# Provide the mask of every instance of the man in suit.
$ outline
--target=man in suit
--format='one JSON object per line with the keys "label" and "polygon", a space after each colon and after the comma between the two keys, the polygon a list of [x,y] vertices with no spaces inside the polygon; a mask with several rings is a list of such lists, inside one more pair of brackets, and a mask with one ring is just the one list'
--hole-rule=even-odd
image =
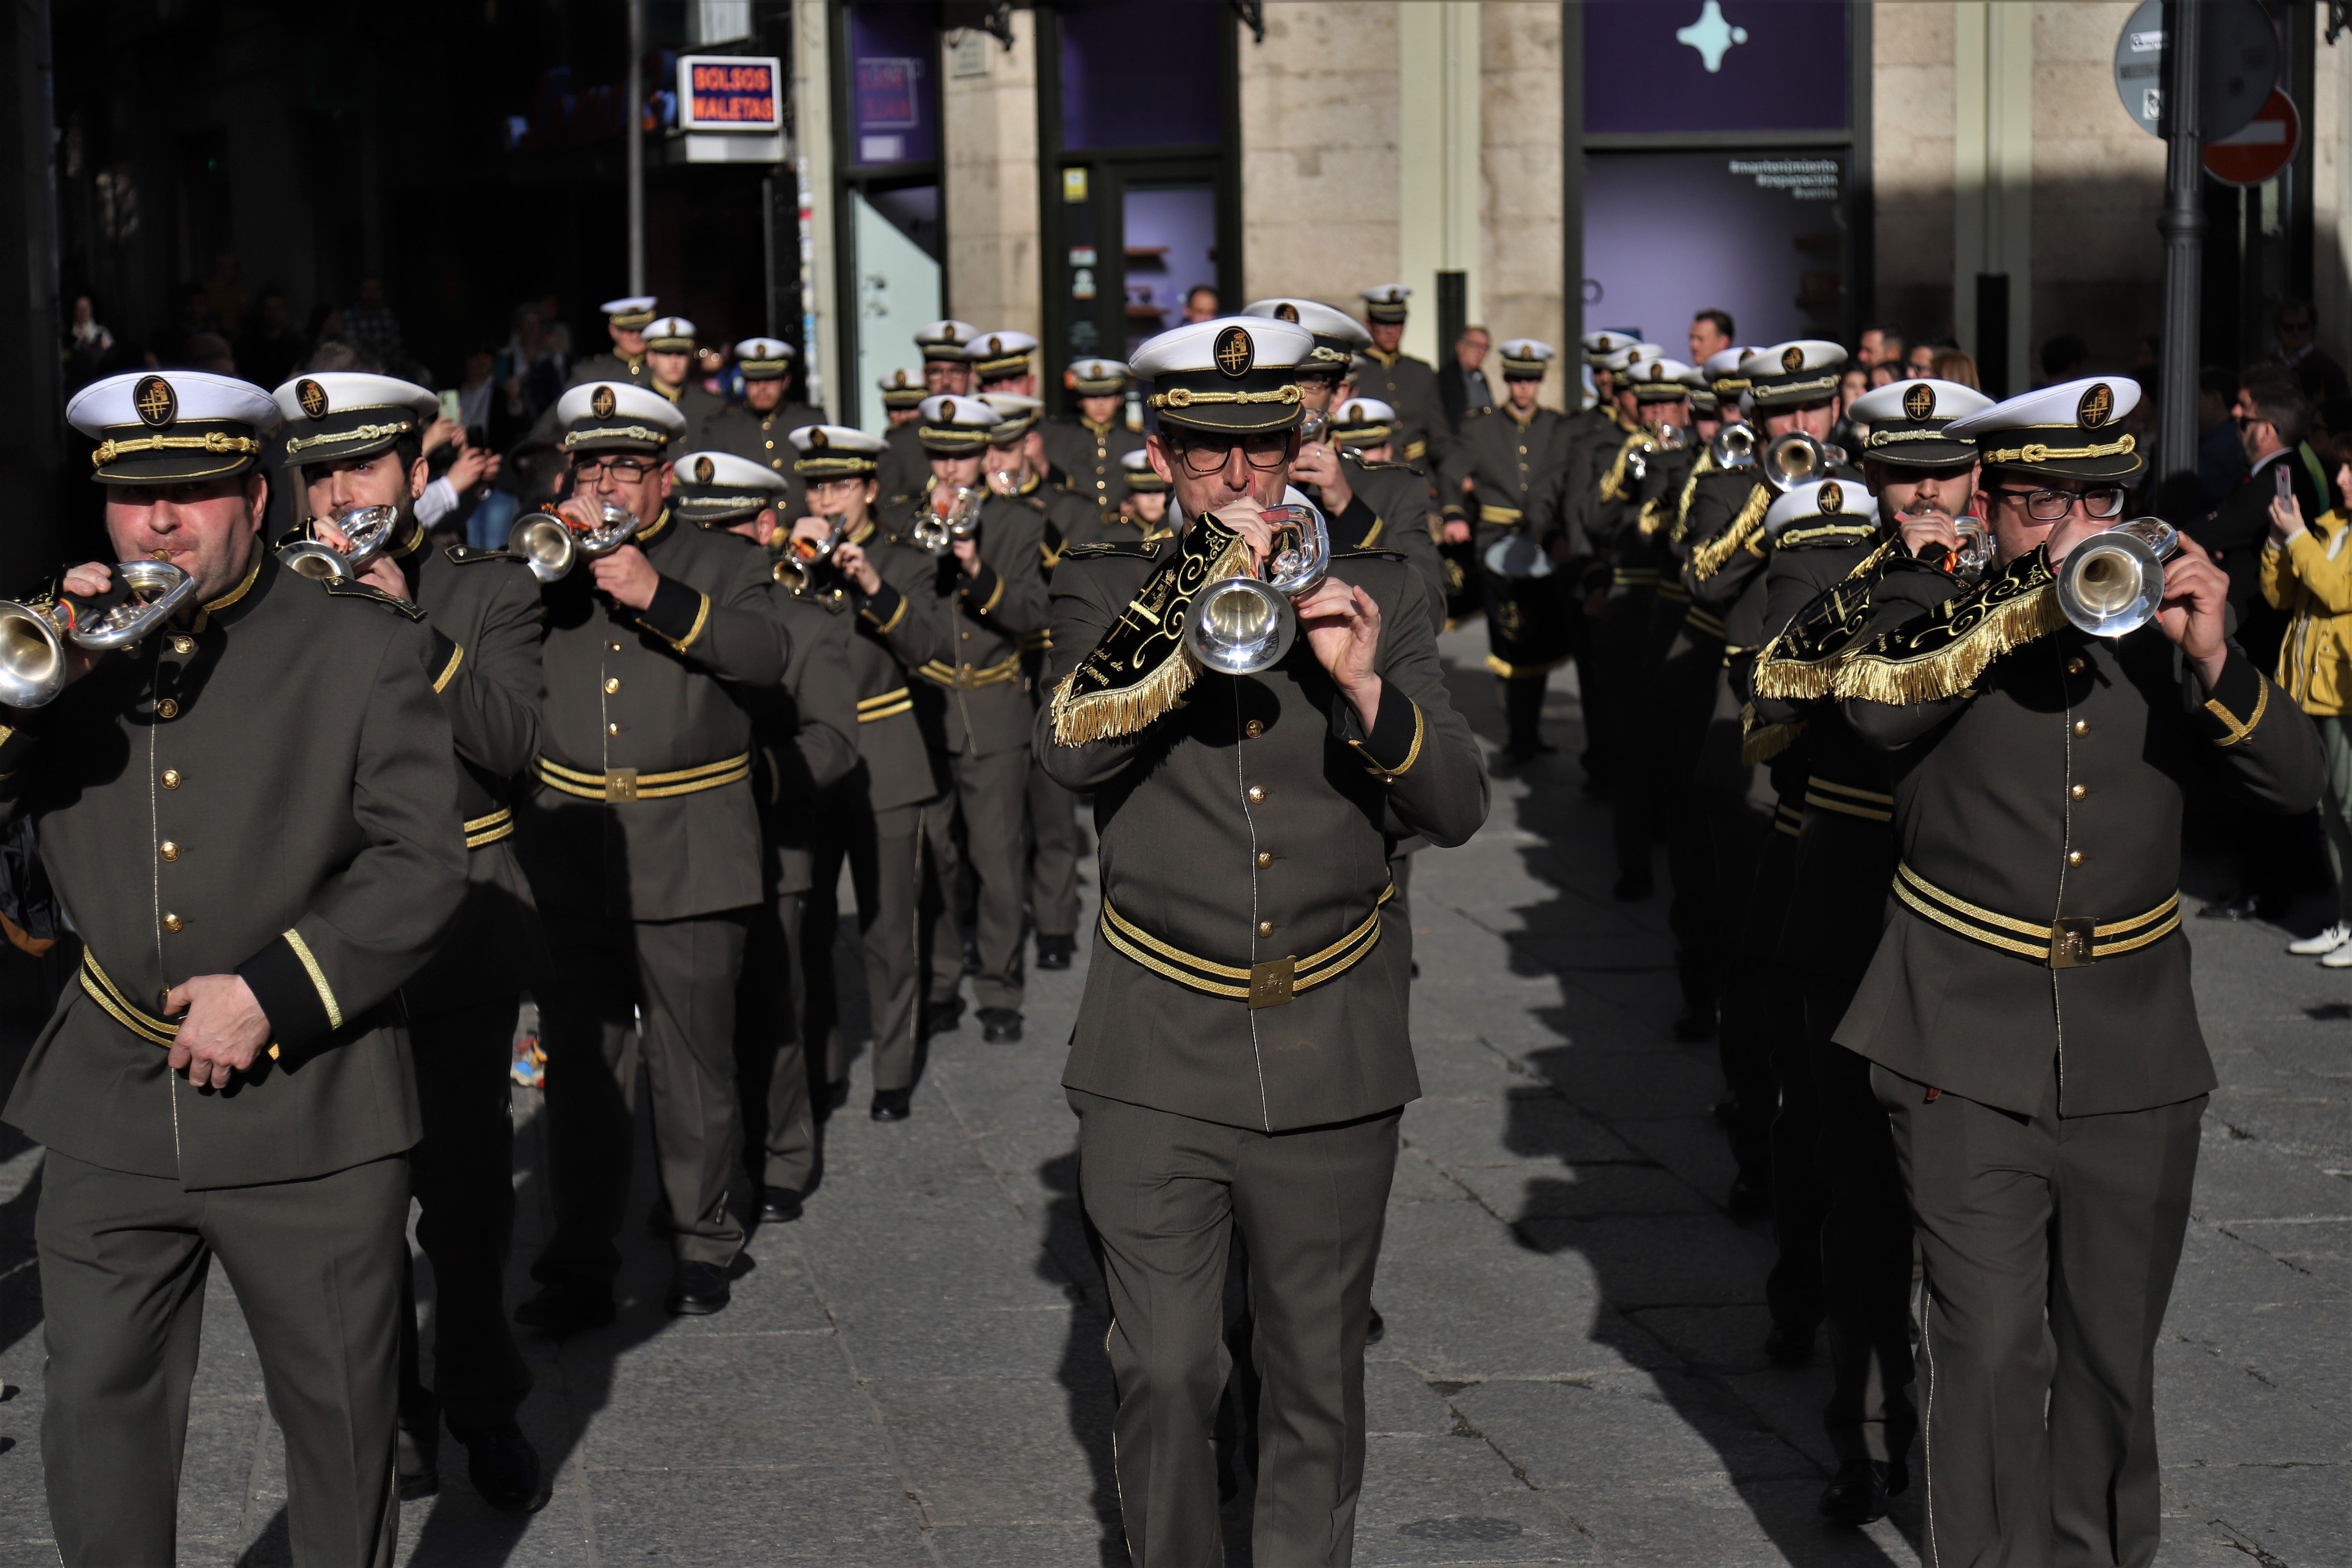
{"label": "man in suit", "polygon": [[1399,426],[1395,445],[1401,460],[1433,470],[1445,459],[1451,437],[1434,369],[1425,362],[1402,352],[1401,345],[1409,312],[1410,287],[1391,282],[1363,290],[1365,326],[1370,338],[1353,377],[1358,390],[1386,402],[1397,411]]}
{"label": "man in suit", "polygon": [[1472,412],[1491,409],[1494,405],[1491,388],[1482,368],[1492,345],[1491,334],[1483,326],[1467,326],[1454,346],[1450,374],[1439,376],[1439,394],[1450,434],[1459,435],[1465,418]]}
{"label": "man in suit", "polygon": [[1195,661],[1180,635],[1202,581],[1258,569],[1274,547],[1264,508],[1283,499],[1301,405],[1293,374],[1314,342],[1303,326],[1259,317],[1225,317],[1161,333],[1135,357],[1161,423],[1146,450],[1173,488],[1182,531],[1165,540],[1083,547],[1056,573],[1053,696],[1037,712],[1035,743],[1055,778],[1096,795],[1103,895],[1097,942],[1064,1083],[1079,1121],[1080,1190],[1110,1289],[1115,1455],[1127,1546],[1138,1564],[1212,1563],[1222,1553],[1213,1430],[1224,1371],[1223,1308],[1228,1248],[1237,1234],[1246,1253],[1262,1397],[1254,1548],[1259,1563],[1346,1563],[1364,1460],[1363,1352],[1402,1106],[1419,1093],[1405,1027],[1410,940],[1387,896],[1389,835],[1400,829],[1457,845],[1484,820],[1487,784],[1475,738],[1445,699],[1422,578],[1385,552],[1334,554],[1328,576],[1293,604],[1297,637],[1277,663],[1248,677],[1209,672]]}

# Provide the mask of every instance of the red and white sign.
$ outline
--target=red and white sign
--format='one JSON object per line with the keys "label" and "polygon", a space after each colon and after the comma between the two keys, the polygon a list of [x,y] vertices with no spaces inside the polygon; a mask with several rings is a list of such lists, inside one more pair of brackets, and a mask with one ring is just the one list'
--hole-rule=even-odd
{"label": "red and white sign", "polygon": [[2290,98],[2275,88],[2252,121],[2228,137],[2208,144],[2203,153],[2204,168],[2217,182],[2247,188],[2264,184],[2284,171],[2297,151],[2301,132],[2299,116]]}
{"label": "red and white sign", "polygon": [[685,130],[773,132],[781,129],[782,70],[779,58],[684,56],[678,59],[678,125]]}

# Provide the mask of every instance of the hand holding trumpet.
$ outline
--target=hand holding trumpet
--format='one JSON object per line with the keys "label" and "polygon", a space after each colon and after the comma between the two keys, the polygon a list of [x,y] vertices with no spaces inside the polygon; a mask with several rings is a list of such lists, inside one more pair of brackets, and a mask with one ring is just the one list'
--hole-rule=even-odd
{"label": "hand holding trumpet", "polygon": [[[618,604],[629,609],[643,610],[650,606],[660,579],[641,549],[632,543],[624,543],[608,552],[590,557],[588,562],[596,588]],[[560,503],[556,510],[576,533],[592,533],[608,526],[602,503],[576,494]]]}

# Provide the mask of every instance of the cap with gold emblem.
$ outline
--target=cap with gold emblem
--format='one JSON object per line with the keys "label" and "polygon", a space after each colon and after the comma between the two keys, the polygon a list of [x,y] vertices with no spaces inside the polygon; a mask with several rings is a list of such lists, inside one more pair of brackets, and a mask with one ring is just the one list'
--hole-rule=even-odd
{"label": "cap with gold emblem", "polygon": [[647,324],[644,330],[646,350],[657,353],[692,353],[696,345],[696,328],[692,321],[683,317],[672,315],[660,318]]}
{"label": "cap with gold emblem", "polygon": [[1314,349],[1298,368],[1302,374],[1324,374],[1335,380],[1345,379],[1356,356],[1370,345],[1370,335],[1357,320],[1330,306],[1302,298],[1282,297],[1255,300],[1243,307],[1242,315],[1278,320],[1302,326],[1314,334]]}
{"label": "cap with gold emblem", "polygon": [[968,347],[980,334],[979,330],[967,322],[950,319],[933,321],[918,330],[913,340],[926,361],[962,363],[968,359]]}
{"label": "cap with gold emblem", "polygon": [[629,296],[603,302],[598,308],[607,316],[610,325],[627,331],[643,330],[655,320],[658,301],[654,296]]}
{"label": "cap with gold emblem", "polygon": [[1396,420],[1394,409],[1387,402],[1371,398],[1350,398],[1331,412],[1330,437],[1343,446],[1376,447],[1391,441]]}
{"label": "cap with gold emblem", "polygon": [[877,380],[884,407],[892,410],[917,408],[929,395],[920,373],[901,367]]}
{"label": "cap with gold emblem", "polygon": [[1635,364],[1620,379],[1618,390],[1632,392],[1639,403],[1656,403],[1680,401],[1687,398],[1689,388],[1685,377],[1692,374],[1692,367],[1675,360],[1661,357],[1646,359]]}
{"label": "cap with gold emblem", "polygon": [[1029,374],[1030,357],[1039,345],[1036,337],[1024,332],[1002,330],[982,334],[971,342],[967,353],[976,376],[982,383],[1013,378]]}
{"label": "cap with gold emblem", "polygon": [[1739,369],[1746,358],[1760,351],[1749,346],[1738,346],[1723,350],[1709,357],[1700,369],[1717,399],[1734,398],[1749,389],[1750,381]]}
{"label": "cap with gold emblem", "polygon": [[1120,461],[1123,478],[1127,489],[1131,493],[1164,493],[1171,489],[1169,481],[1159,475],[1150,464],[1148,450],[1139,448],[1122,455]]}
{"label": "cap with gold emblem", "polygon": [[285,460],[289,468],[372,456],[388,449],[404,438],[420,439],[436,415],[438,401],[436,393],[406,381],[383,375],[347,372],[319,372],[297,377],[278,387],[272,396],[286,423]]}
{"label": "cap with gold emblem", "polygon": [[777,505],[789,489],[783,477],[762,463],[721,451],[709,450],[685,454],[675,459],[672,503],[680,515],[705,526],[740,521],[756,515],[761,509]]}
{"label": "cap with gold emblem", "polygon": [[658,454],[688,427],[686,417],[666,396],[648,389],[624,383],[600,382],[584,384],[567,390],[557,403],[557,423],[564,428],[562,445],[564,451],[607,450]]}
{"label": "cap with gold emblem", "polygon": [[1038,423],[1043,415],[1044,404],[1036,398],[1020,395],[988,393],[982,395],[981,400],[995,412],[998,420],[989,433],[992,446],[1007,446],[1024,437]]}
{"label": "cap with gold emblem", "polygon": [[1644,342],[1633,342],[1623,344],[1606,357],[1598,368],[1604,369],[1621,378],[1633,367],[1645,361],[1661,357],[1664,351],[1660,345]]}
{"label": "cap with gold emblem", "polygon": [[1407,321],[1411,289],[1401,283],[1385,283],[1362,290],[1361,297],[1365,302],[1367,319],[1374,323],[1401,324]]}
{"label": "cap with gold emblem", "polygon": [[1542,380],[1548,373],[1556,353],[1552,346],[1538,340],[1522,338],[1506,341],[1497,347],[1503,380]]}
{"label": "cap with gold emblem", "polygon": [[733,350],[739,370],[746,381],[780,380],[789,373],[795,352],[791,344],[781,340],[764,337],[753,337],[736,343]]}
{"label": "cap with gold emblem", "polygon": [[2015,468],[2021,474],[2089,480],[2120,480],[2135,477],[2146,467],[2133,435],[2120,426],[2140,400],[2141,389],[2135,380],[2118,376],[2083,379],[2039,389],[2007,400],[1950,424],[1943,433],[1950,439],[1974,441],[1980,460],[1988,467]]}
{"label": "cap with gold emblem", "polygon": [[1869,490],[1851,479],[1832,478],[1799,485],[1775,499],[1765,514],[1764,526],[1767,536],[1778,540],[1792,529],[1833,525],[1862,530],[1875,528],[1876,502]]}
{"label": "cap with gold emblem", "polygon": [[1738,373],[1748,378],[1754,407],[1766,408],[1820,401],[1835,395],[1847,354],[1843,346],[1825,340],[1793,340],[1748,353],[1739,363]]}
{"label": "cap with gold emblem", "polygon": [[1580,340],[1580,345],[1586,363],[1594,368],[1605,368],[1609,357],[1642,342],[1641,335],[1637,331],[1627,329],[1606,329],[1583,334]]}
{"label": "cap with gold emblem", "polygon": [[1895,381],[1864,394],[1847,411],[1849,417],[1868,429],[1858,456],[1865,459],[1905,467],[1942,468],[1969,463],[1977,456],[1973,441],[1950,436],[1948,428],[1957,420],[1990,409],[1994,401],[1979,391],[1953,382],[1931,379]]}
{"label": "cap with gold emblem", "polygon": [[803,479],[817,479],[872,476],[877,472],[880,456],[887,448],[886,441],[854,427],[823,424],[800,426],[790,433],[789,439],[798,454],[793,470]]}
{"label": "cap with gold emblem", "polygon": [[263,441],[282,421],[278,405],[259,388],[235,377],[194,371],[131,372],[96,382],[74,395],[66,416],[75,429],[99,442],[92,455],[93,479],[100,483],[125,485],[175,484],[236,475],[253,466],[262,452]]}
{"label": "cap with gold emblem", "polygon": [[944,394],[926,398],[921,405],[917,437],[927,452],[940,456],[970,456],[982,451],[1000,418],[993,407],[975,397]]}
{"label": "cap with gold emblem", "polygon": [[1702,367],[1686,367],[1681,378],[1685,388],[1694,416],[1715,416],[1719,411],[1719,399]]}
{"label": "cap with gold emblem", "polygon": [[1298,424],[1304,411],[1297,371],[1313,351],[1315,337],[1305,326],[1273,319],[1244,316],[1185,324],[1150,338],[1130,358],[1135,375],[1154,386],[1149,401],[1163,424],[1227,433],[1248,433],[1287,429]]}
{"label": "cap with gold emblem", "polygon": [[1087,358],[1076,361],[1068,368],[1066,374],[1068,385],[1078,396],[1095,396],[1117,395],[1125,392],[1129,377],[1129,366],[1122,362],[1101,358]]}

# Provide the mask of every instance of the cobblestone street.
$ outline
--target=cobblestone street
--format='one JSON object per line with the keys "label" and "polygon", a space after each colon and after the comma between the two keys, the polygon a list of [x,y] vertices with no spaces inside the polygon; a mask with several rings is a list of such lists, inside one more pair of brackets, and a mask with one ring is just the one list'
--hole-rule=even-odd
{"label": "cobblestone street", "polygon": [[[1357,1536],[1357,1563],[1909,1564],[1918,1561],[1917,1488],[1867,1533],[1832,1533],[1813,1515],[1830,1458],[1819,1426],[1825,1373],[1768,1369],[1761,1352],[1769,1231],[1725,1214],[1730,1158],[1708,1110],[1722,1090],[1712,1046],[1675,1045],[1664,892],[1634,907],[1612,902],[1606,811],[1579,793],[1571,699],[1556,683],[1550,725],[1560,755],[1496,779],[1492,818],[1466,847],[1419,856],[1412,892],[1422,1100],[1410,1107],[1375,1300],[1388,1324],[1368,1372],[1370,1447]],[[652,1200],[641,1157],[618,1322],[563,1342],[526,1337],[538,1384],[522,1415],[554,1482],[551,1504],[527,1520],[492,1513],[467,1491],[462,1449],[444,1442],[442,1494],[403,1508],[403,1563],[448,1568],[499,1564],[1002,1564],[1015,1568],[1125,1563],[1109,1452],[1104,1295],[1081,1235],[1070,1115],[1056,1082],[1090,941],[1072,973],[1032,975],[1024,1042],[984,1047],[975,1024],[934,1041],[908,1123],[871,1123],[862,1060],[803,1220],[755,1234],[730,1310],[704,1320],[665,1317],[666,1247],[635,1222]],[[2191,921],[2201,1007],[2223,1081],[2206,1121],[2193,1222],[2158,1366],[2168,1527],[2163,1565],[2352,1563],[2352,974],[2284,956],[2278,930]],[[244,1324],[216,1268],[181,1481],[183,1563],[284,1563],[283,1466]],[[0,1564],[54,1563],[41,1485],[42,1309],[32,1241],[40,1152],[0,1131]],[[518,1089],[520,1211],[514,1290],[550,1217],[539,1094]],[[1476,626],[1447,637],[1461,700],[1491,745],[1500,734]],[[9,1016],[0,1078],[11,1074],[37,1020]]]}

